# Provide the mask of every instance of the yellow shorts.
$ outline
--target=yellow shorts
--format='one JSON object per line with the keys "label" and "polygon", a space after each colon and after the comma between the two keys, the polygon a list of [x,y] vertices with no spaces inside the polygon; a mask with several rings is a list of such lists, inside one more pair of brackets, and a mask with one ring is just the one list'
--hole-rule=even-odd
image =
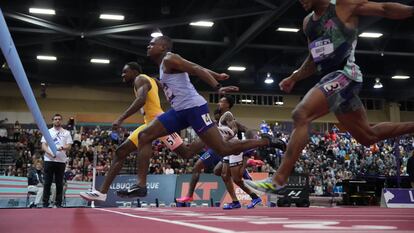
{"label": "yellow shorts", "polygon": [[[183,141],[180,136],[176,133],[172,133],[172,134],[159,138],[167,147],[168,148],[172,151],[174,150],[182,144],[183,144]],[[132,142],[133,142],[136,147],[138,147],[138,136],[141,131],[147,126],[147,124],[143,124],[133,131],[133,133],[127,138]]]}
{"label": "yellow shorts", "polygon": [[128,138],[129,140],[133,142],[136,147],[138,147],[138,136],[141,131],[147,126],[147,124],[143,124],[133,131],[133,132]]}

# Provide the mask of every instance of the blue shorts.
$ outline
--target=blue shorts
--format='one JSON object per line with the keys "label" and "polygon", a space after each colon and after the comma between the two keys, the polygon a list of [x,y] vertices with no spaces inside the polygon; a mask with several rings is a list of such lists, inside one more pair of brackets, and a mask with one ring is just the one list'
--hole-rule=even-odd
{"label": "blue shorts", "polygon": [[168,131],[168,135],[174,132],[178,132],[190,126],[194,129],[197,134],[202,134],[211,127],[215,125],[211,119],[209,113],[208,104],[203,105],[198,107],[195,107],[188,109],[176,111],[172,108],[158,117],[158,119]]}
{"label": "blue shorts", "polygon": [[222,157],[218,156],[213,150],[209,149],[202,155],[201,155],[200,159],[203,163],[206,168],[214,167],[215,166],[221,161]]}

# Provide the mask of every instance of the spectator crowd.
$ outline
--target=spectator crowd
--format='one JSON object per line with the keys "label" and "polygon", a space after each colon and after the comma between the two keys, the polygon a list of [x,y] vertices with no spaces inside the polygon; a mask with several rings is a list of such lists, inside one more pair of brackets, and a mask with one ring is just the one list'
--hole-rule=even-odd
{"label": "spectator crowd", "polygon": [[[401,175],[407,175],[406,167],[407,161],[414,149],[414,135],[409,135],[399,138],[397,142],[393,140],[385,140],[368,147],[361,145],[347,133],[340,133],[335,128],[326,134],[313,133],[306,148],[302,151],[301,158],[296,164],[294,172],[309,174],[311,190],[317,194],[330,193],[336,183],[346,179],[352,179],[358,176],[396,176],[398,168]],[[96,169],[98,175],[105,175],[111,164],[111,159],[118,145],[129,136],[130,132],[126,129],[116,133],[99,127],[82,127],[78,132],[71,130],[74,143],[68,154],[68,160],[65,172],[65,180],[86,181],[91,181],[94,154],[97,158]],[[3,173],[9,176],[26,176],[38,161],[42,159],[41,142],[40,144],[41,134],[38,130],[30,129],[23,129],[19,128],[19,133],[14,132],[11,136],[15,141],[14,145],[15,149],[14,164],[7,167]],[[188,174],[192,173],[193,166],[198,159],[199,154],[189,159],[180,158],[175,153],[170,151],[161,143],[157,141],[153,144],[154,156],[150,160],[149,174]],[[249,167],[249,172],[274,172],[280,164],[283,154],[279,150],[264,156],[264,165],[256,167]],[[130,154],[126,160],[122,173],[127,174],[136,174],[136,154]],[[395,159],[395,145],[398,145],[400,160]],[[288,134],[281,133],[277,135],[288,142]],[[396,164],[400,164],[399,169]]]}

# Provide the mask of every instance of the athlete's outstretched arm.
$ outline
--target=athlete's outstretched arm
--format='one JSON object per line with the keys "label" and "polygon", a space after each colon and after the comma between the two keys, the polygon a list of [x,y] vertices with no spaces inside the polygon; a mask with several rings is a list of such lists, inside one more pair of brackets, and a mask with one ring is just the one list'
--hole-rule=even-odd
{"label": "athlete's outstretched arm", "polygon": [[220,74],[215,72],[209,69],[205,68],[204,69],[212,75],[216,80],[220,81],[225,80],[229,78],[229,75],[225,73],[220,73]]}
{"label": "athlete's outstretched arm", "polygon": [[378,16],[387,18],[392,19],[405,19],[414,16],[414,7],[393,2],[377,2],[365,1],[364,3],[359,6],[355,9],[355,14],[363,16]]}
{"label": "athlete's outstretched arm", "polygon": [[337,6],[340,10],[344,21],[347,23],[350,17],[365,16],[377,16],[392,19],[405,19],[414,16],[414,7],[398,3],[392,2],[374,2],[366,0],[337,0]]}
{"label": "athlete's outstretched arm", "polygon": [[144,77],[138,76],[138,78],[136,78],[134,82],[134,86],[136,91],[136,97],[135,99],[132,103],[118,118],[118,119],[113,122],[113,128],[115,129],[119,127],[125,119],[126,119],[141,109],[145,104],[148,92],[151,88],[151,85],[149,81]]}
{"label": "athlete's outstretched arm", "polygon": [[203,67],[187,60],[178,55],[179,54],[168,53],[165,57],[163,61],[165,68],[167,71],[176,70],[189,73],[191,75],[197,76],[213,88],[215,88],[219,87],[219,83],[217,81],[210,72],[209,72]]}

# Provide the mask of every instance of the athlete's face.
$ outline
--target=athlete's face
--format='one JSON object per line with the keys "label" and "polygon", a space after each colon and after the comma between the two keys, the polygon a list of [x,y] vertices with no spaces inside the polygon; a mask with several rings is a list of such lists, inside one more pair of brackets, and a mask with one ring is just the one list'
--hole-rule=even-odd
{"label": "athlete's face", "polygon": [[147,47],[147,56],[152,57],[157,56],[163,53],[164,51],[165,50],[163,45],[160,40],[157,40],[157,38],[153,38],[150,42],[148,46]]}
{"label": "athlete's face", "polygon": [[123,82],[129,82],[133,80],[134,80],[134,78],[138,75],[137,72],[136,72],[127,65],[125,65],[122,71],[121,78],[122,76]]}
{"label": "athlete's face", "polygon": [[228,110],[229,110],[229,104],[226,98],[224,97],[220,99],[218,105],[219,110],[223,113]]}

